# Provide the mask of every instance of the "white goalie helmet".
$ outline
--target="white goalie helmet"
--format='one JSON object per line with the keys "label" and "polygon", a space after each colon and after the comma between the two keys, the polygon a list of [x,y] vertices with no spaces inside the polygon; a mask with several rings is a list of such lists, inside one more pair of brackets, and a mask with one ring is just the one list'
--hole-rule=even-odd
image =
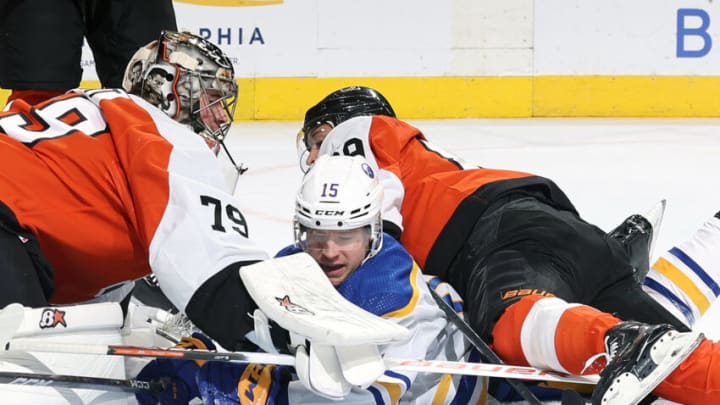
{"label": "white goalie helmet", "polygon": [[368,227],[370,234],[370,238],[366,260],[374,256],[382,248],[382,222],[381,215],[383,191],[375,172],[362,156],[326,156],[320,156],[305,176],[297,196],[294,221],[296,243],[304,250],[306,246],[305,229],[336,230],[347,230]]}

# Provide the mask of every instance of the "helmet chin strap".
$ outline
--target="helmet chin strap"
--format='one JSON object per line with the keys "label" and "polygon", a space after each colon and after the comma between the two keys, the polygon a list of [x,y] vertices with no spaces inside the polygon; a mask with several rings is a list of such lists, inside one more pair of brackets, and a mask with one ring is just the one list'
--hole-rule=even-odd
{"label": "helmet chin strap", "polygon": [[217,143],[219,147],[221,145],[227,157],[227,161],[220,162],[221,166],[223,177],[227,186],[232,190],[232,194],[234,194],[238,184],[239,178],[248,169],[243,163],[237,164],[224,143],[221,141]]}
{"label": "helmet chin strap", "polygon": [[243,164],[244,163],[237,164],[225,144],[224,140],[223,140],[219,142],[225,152],[231,163],[234,166],[238,173],[238,175],[242,175],[244,173],[248,170],[248,167]]}

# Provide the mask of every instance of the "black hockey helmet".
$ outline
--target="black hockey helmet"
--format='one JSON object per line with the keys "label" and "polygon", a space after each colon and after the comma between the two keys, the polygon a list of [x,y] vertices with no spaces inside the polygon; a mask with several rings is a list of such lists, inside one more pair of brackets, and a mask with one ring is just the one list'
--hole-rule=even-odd
{"label": "black hockey helmet", "polygon": [[385,97],[377,90],[362,86],[350,86],[335,91],[326,97],[314,106],[307,110],[301,132],[304,145],[309,149],[309,144],[306,136],[313,128],[324,123],[328,123],[333,127],[349,119],[357,116],[382,115],[396,117],[395,112]]}

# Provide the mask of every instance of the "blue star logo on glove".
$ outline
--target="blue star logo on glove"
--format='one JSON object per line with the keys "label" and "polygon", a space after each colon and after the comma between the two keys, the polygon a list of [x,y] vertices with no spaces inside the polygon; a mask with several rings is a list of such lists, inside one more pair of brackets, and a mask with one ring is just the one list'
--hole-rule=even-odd
{"label": "blue star logo on glove", "polygon": [[282,298],[274,297],[279,302],[280,306],[284,308],[288,311],[292,313],[301,314],[314,315],[314,313],[304,308],[303,307],[292,302],[287,294]]}

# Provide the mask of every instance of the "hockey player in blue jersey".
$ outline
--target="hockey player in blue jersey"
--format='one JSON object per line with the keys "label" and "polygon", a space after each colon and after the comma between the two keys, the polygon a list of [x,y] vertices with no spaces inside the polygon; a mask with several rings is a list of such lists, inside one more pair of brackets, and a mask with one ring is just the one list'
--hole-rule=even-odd
{"label": "hockey player in blue jersey", "polygon": [[[341,295],[361,308],[408,328],[413,335],[407,343],[387,345],[381,349],[382,355],[392,357],[456,360],[464,359],[467,348],[464,338],[454,325],[447,320],[433,299],[420,269],[404,248],[392,237],[383,233],[380,213],[383,191],[374,173],[362,157],[327,156],[318,160],[304,179],[297,197],[294,225],[296,243],[280,251],[278,257],[306,251],[314,258]],[[395,404],[460,403],[476,403],[486,392],[486,380],[468,376],[454,376],[426,373],[386,371],[380,379],[365,389],[353,388],[343,401]],[[224,363],[208,363],[200,369],[198,377],[201,394],[206,403],[225,404],[244,403],[245,399],[274,395],[281,404],[284,397],[291,403],[313,403],[332,402],[308,391],[297,381],[278,385],[280,373],[273,366],[251,365],[247,367]],[[438,293],[460,310],[463,302],[450,286],[435,279],[431,283]],[[256,375],[267,375],[257,384],[252,384]]]}

